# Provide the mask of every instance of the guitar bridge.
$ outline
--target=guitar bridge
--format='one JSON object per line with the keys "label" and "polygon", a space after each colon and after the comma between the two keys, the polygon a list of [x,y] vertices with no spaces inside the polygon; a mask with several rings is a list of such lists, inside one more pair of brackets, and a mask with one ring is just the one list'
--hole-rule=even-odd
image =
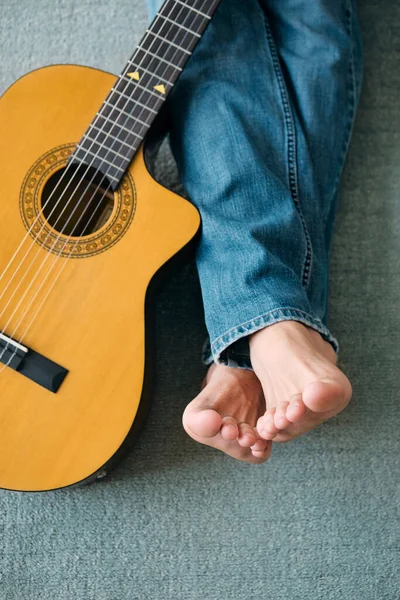
{"label": "guitar bridge", "polygon": [[56,393],[60,387],[68,373],[68,370],[40,354],[22,345],[5,335],[0,333],[0,362],[36,383],[51,392]]}

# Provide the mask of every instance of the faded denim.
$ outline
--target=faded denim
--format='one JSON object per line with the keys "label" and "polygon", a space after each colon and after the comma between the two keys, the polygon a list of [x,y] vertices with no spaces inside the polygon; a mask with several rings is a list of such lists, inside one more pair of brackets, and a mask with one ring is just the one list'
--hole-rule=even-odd
{"label": "faded denim", "polygon": [[[202,233],[196,256],[209,338],[203,349],[203,362],[252,369],[247,335],[282,320],[296,320],[316,330],[339,352],[339,343],[327,327],[328,282],[330,250],[340,179],[351,135],[362,79],[362,56],[361,41],[354,0],[223,0],[167,101],[172,120],[170,140],[183,185],[202,216]],[[148,0],[149,13],[152,19],[162,3],[157,0]]]}

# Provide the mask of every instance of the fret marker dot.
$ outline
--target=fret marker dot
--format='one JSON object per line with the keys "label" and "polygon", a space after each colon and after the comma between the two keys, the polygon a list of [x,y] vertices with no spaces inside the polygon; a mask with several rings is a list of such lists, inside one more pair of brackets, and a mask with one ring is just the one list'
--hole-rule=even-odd
{"label": "fret marker dot", "polygon": [[166,94],[166,90],[164,85],[163,84],[159,84],[161,85],[154,86],[154,89],[159,92],[163,94],[164,95]]}
{"label": "fret marker dot", "polygon": [[129,77],[130,77],[135,80],[138,81],[140,80],[140,75],[138,71],[130,73],[127,73],[128,78]]}

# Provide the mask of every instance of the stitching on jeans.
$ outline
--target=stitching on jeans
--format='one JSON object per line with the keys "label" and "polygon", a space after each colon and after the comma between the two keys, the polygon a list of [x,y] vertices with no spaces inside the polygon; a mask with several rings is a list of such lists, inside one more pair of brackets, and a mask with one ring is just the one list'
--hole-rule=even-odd
{"label": "stitching on jeans", "polygon": [[[339,351],[339,344],[337,340],[326,326],[320,320],[313,317],[309,314],[299,309],[289,308],[281,308],[279,309],[274,309],[250,321],[246,322],[246,325],[252,325],[252,327],[257,327],[256,331],[247,329],[245,332],[238,330],[243,329],[243,324],[233,328],[215,340],[210,346],[211,352],[217,354],[219,358],[228,349],[232,342],[238,341],[234,338],[237,333],[242,334],[242,333],[251,334],[263,328],[267,325],[271,324],[270,316],[274,317],[273,313],[281,313],[274,321],[274,323],[280,322],[286,320],[296,320],[318,331],[330,343]],[[255,321],[260,321],[260,323],[255,323]]]}
{"label": "stitching on jeans", "polygon": [[280,312],[286,311],[292,315],[304,315],[309,321],[319,325],[321,323],[324,330],[329,331],[327,327],[325,327],[321,320],[302,310],[294,307],[279,307],[271,310],[266,313],[263,313],[239,325],[236,325],[214,340],[212,344],[213,346],[219,344],[222,339],[226,336],[230,336],[231,333],[236,331],[240,328],[247,328],[245,327],[252,324],[256,321],[264,318],[276,312]]}
{"label": "stitching on jeans", "polygon": [[[354,48],[355,42],[353,36],[353,11],[352,0],[346,0],[345,17],[346,15],[345,24],[346,30],[350,40],[351,40],[351,49],[348,68],[348,73],[350,84],[348,87],[349,107],[342,150],[341,157],[339,161],[339,168],[334,181],[333,190],[333,196],[330,203],[332,205],[333,199],[337,193],[339,183],[343,170],[350,143],[352,133],[354,126],[356,106],[356,92],[355,69],[355,46]],[[324,227],[328,227],[329,216],[329,212],[324,223]]]}
{"label": "stitching on jeans", "polygon": [[280,91],[287,133],[287,147],[289,171],[289,185],[293,202],[300,218],[306,240],[306,254],[304,262],[302,277],[302,284],[305,289],[309,286],[313,255],[312,254],[312,246],[310,237],[300,203],[298,183],[297,156],[297,148],[293,116],[277,52],[270,28],[264,9],[260,6],[264,19],[266,35],[270,51],[274,69]]}

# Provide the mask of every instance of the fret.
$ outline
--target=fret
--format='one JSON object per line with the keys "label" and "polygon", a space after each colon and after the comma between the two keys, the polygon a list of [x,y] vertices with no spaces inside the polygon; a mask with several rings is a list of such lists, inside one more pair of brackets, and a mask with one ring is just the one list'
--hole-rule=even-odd
{"label": "fret", "polygon": [[[143,138],[143,133],[135,133],[135,132],[128,129],[119,123],[114,123],[113,121],[109,121],[105,120],[105,117],[101,117],[104,121],[104,126],[93,125],[93,124],[90,126],[101,131],[102,131],[106,134],[111,134],[111,132],[114,128],[115,127],[119,129],[121,129],[130,135],[133,135],[138,138]],[[106,129],[108,125],[112,125],[110,129]],[[142,130],[144,126],[140,125],[140,130]]]}
{"label": "fret", "polygon": [[[157,16],[166,17],[177,24],[180,23],[182,24],[193,32],[195,31],[200,35],[205,26],[208,22],[204,17],[197,13],[190,10],[191,9],[187,5],[183,6],[174,2],[171,9],[171,3],[165,3],[162,7]],[[166,13],[163,12],[165,9]]]}
{"label": "fret", "polygon": [[[158,111],[142,103],[138,100],[135,98],[130,98],[130,102],[133,102],[134,104],[139,106],[145,109],[154,114],[158,114]],[[131,114],[125,111],[126,105],[124,105],[124,109],[120,108],[117,104],[112,104],[114,108],[129,116],[131,116]],[[108,98],[108,100],[112,99],[112,93]],[[106,105],[110,105],[111,103],[108,101]],[[158,99],[162,99],[159,96]],[[106,100],[104,103],[106,104]]]}
{"label": "fret", "polygon": [[[158,60],[160,56],[170,64],[177,65],[181,69],[190,56],[185,52],[183,50],[169,44],[168,41],[164,41],[154,36],[149,36],[144,39],[142,43],[146,45],[141,46],[145,51],[149,50]],[[195,45],[196,39],[192,38]]]}
{"label": "fret", "polygon": [[[108,132],[107,133],[98,128],[97,127],[98,133],[94,139],[91,138],[85,135],[83,139],[84,141],[88,140],[88,142],[101,145],[99,146],[104,146],[105,142],[106,142],[110,139],[114,140],[111,148],[114,146],[114,143],[117,143],[127,148],[132,149],[132,145],[127,143],[119,138],[114,136]],[[137,136],[139,138],[141,137]]]}
{"label": "fret", "polygon": [[[107,164],[109,166],[118,171],[124,172],[125,169],[121,166],[119,166],[113,162],[108,161],[106,158],[100,155],[99,154],[86,149],[84,151],[82,148],[78,148],[77,153],[82,152],[86,153],[85,154],[85,158],[89,155],[90,155],[96,159],[98,159],[98,163],[99,163],[101,168],[103,163]],[[125,158],[124,156],[124,160],[126,160]],[[108,150],[105,151],[108,152]]]}
{"label": "fret", "polygon": [[211,20],[211,16],[210,16],[191,6],[186,4],[180,0],[174,0],[174,1],[188,9],[197,13],[203,17],[209,20]]}
{"label": "fret", "polygon": [[110,175],[112,174],[107,174],[107,178],[110,179],[111,179],[118,184],[120,181],[120,177],[114,176]]}
{"label": "fret", "polygon": [[182,68],[159,56],[144,48],[140,45],[138,45],[138,48],[143,51],[159,60],[180,71],[182,71]]}
{"label": "fret", "polygon": [[[121,175],[121,169],[116,169],[113,164],[112,166],[108,167],[105,173],[105,174],[109,181],[110,179],[114,181],[119,183],[115,184],[115,182],[113,187],[112,185],[112,189],[116,189],[121,181],[121,180],[123,176],[123,172]],[[124,172],[125,172],[127,167],[130,163],[126,163],[125,169]],[[112,172],[116,173],[113,176]]]}
{"label": "fret", "polygon": [[165,16],[160,13],[158,13],[158,18],[160,18],[160,17],[170,23],[178,27],[195,36],[200,39],[201,37],[201,35],[195,32],[190,29],[179,23],[177,23],[171,19]]}
{"label": "fret", "polygon": [[108,179],[112,189],[116,189],[155,118],[182,71],[208,24],[220,0],[166,0],[137,47],[133,55],[110,91],[78,145],[70,160],[82,163],[88,162]]}
{"label": "fret", "polygon": [[[106,138],[111,138],[114,140],[122,141],[120,137],[122,130],[124,133],[124,137],[123,141],[126,146],[132,149],[134,145],[137,145],[137,139],[142,141],[151,123],[146,123],[142,122],[139,124],[136,118],[134,121],[131,117],[131,130],[118,122],[115,122],[108,119],[103,115],[99,113],[96,122],[99,124],[92,124],[85,135],[86,135],[86,139],[92,143],[98,143],[102,135]],[[136,133],[135,127],[139,129]],[[93,131],[94,128],[98,131]],[[128,138],[132,136],[131,140]]]}
{"label": "fret", "polygon": [[106,135],[110,134],[118,138],[122,132],[127,133],[124,137],[124,141],[130,144],[129,137],[130,135],[137,139],[133,139],[132,140],[132,146],[136,144],[136,140],[140,138],[142,141],[150,124],[147,124],[147,128],[132,119],[130,123],[129,128],[124,125],[122,125],[118,122],[111,121],[100,114],[95,120],[96,124],[94,127],[99,130],[97,133],[91,131],[93,124],[89,127],[87,134],[92,139],[97,138],[100,130]]}
{"label": "fret", "polygon": [[[141,64],[135,65],[130,60],[128,64],[132,65],[132,69],[128,69],[128,71],[134,70],[135,71],[144,71],[144,72],[157,80],[161,80],[165,83],[167,84],[171,84],[171,82],[166,78],[156,74],[150,71]],[[131,83],[131,79],[126,75],[122,75],[121,78],[126,80]]]}
{"label": "fret", "polygon": [[[83,142],[80,142],[77,146],[78,151],[81,150],[90,154],[94,156],[100,157],[99,153],[101,149],[106,150],[106,156],[110,152],[126,161],[126,156],[113,149],[112,145],[105,146],[103,141],[102,143],[96,139],[92,140],[90,138],[86,138]],[[90,146],[91,147],[87,148],[83,145],[86,140],[90,142]],[[100,147],[97,151],[93,146],[96,145]],[[128,146],[130,150],[134,149],[130,146]],[[116,140],[120,143],[120,140]]]}
{"label": "fret", "polygon": [[[212,15],[215,9],[219,3],[219,1],[215,0],[194,0],[193,5],[209,16],[213,16]],[[201,5],[199,8],[199,4]],[[189,0],[190,3],[191,0]]]}
{"label": "fret", "polygon": [[[114,105],[110,104],[106,99],[103,104],[103,105],[111,107],[112,109],[110,112],[110,114],[116,110],[122,115],[124,115],[137,121],[143,125],[143,126],[147,126],[149,124],[146,122],[141,120],[140,118],[133,115],[127,112],[120,108],[118,108]],[[157,114],[155,110],[150,112]],[[97,113],[102,115],[102,110],[101,113]],[[108,117],[109,119],[109,114]]]}
{"label": "fret", "polygon": [[112,91],[106,99],[108,104],[114,106],[118,109],[130,114],[134,117],[138,117],[147,122],[152,114],[157,114],[162,104],[165,100],[165,95],[161,94],[157,87],[160,83],[156,78],[151,86],[151,80],[147,77],[142,77],[142,82],[137,85],[137,81],[131,78],[127,81],[120,78],[112,89]]}
{"label": "fret", "polygon": [[[100,144],[99,142],[95,142],[88,148],[81,147],[77,149],[79,154],[80,150],[85,156],[85,160],[87,159],[88,155],[90,155],[98,159],[100,163],[104,163],[110,166],[116,167],[120,169],[124,169],[125,161],[127,160],[126,156],[109,147],[104,146],[104,144]],[[130,152],[135,152],[138,146],[129,148]],[[111,156],[112,153],[115,156]],[[98,146],[97,148],[94,146]]]}
{"label": "fret", "polygon": [[[150,30],[146,39],[146,46],[153,50],[156,45],[156,41],[150,37],[151,34],[172,47],[185,53],[189,56],[198,41],[199,36],[187,27],[181,27],[178,23],[172,24],[159,16],[154,22]],[[163,52],[157,48],[157,53],[163,56]],[[176,62],[180,62],[179,57]],[[174,56],[176,56],[176,52],[174,52]]]}
{"label": "fret", "polygon": [[[109,137],[114,140],[119,142],[124,145],[130,148],[132,148],[132,144],[127,144],[126,142],[121,140],[112,134],[111,131],[104,131],[104,129],[96,125],[92,124],[92,128],[97,130],[99,133],[105,137]],[[129,134],[134,136],[139,139],[143,138],[142,137],[141,135],[137,134],[134,132],[130,131],[121,125],[114,124],[113,127],[117,127],[123,130]],[[85,134],[84,137],[89,135]]]}
{"label": "fret", "polygon": [[141,78],[142,82],[144,77],[151,79],[150,74],[162,81],[172,84],[176,79],[180,72],[174,65],[167,65],[154,56],[148,55],[145,51],[138,49],[134,56],[129,62],[126,70],[121,77],[125,76],[125,72],[139,71],[141,74]]}
{"label": "fret", "polygon": [[[166,99],[164,97],[160,96],[160,94],[142,85],[137,81],[134,81],[134,89],[135,88],[140,88],[146,91],[147,93],[152,95],[158,99],[159,99],[163,101]],[[132,100],[132,97],[125,94],[117,89],[118,88],[113,87],[111,96],[116,93],[122,97],[126,98],[124,99]],[[129,78],[125,78],[129,80],[129,83],[133,83],[133,81]]]}
{"label": "fret", "polygon": [[148,34],[150,34],[174,47],[190,56],[192,53],[189,51],[174,43],[168,39],[163,37],[159,35],[153,31],[149,30],[147,30]]}

